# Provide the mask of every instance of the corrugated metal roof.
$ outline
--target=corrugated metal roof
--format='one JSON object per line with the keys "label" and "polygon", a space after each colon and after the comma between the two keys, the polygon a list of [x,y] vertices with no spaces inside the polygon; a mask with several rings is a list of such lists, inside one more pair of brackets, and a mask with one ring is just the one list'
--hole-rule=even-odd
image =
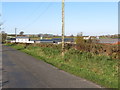
{"label": "corrugated metal roof", "polygon": [[[52,40],[54,41],[61,42],[62,40],[62,38],[53,38]],[[74,41],[74,39],[72,38],[66,38],[64,39],[65,43],[67,41]]]}
{"label": "corrugated metal roof", "polygon": [[[54,38],[52,39],[48,39],[36,40],[33,41],[41,41],[44,42],[42,41],[47,42],[51,42],[49,41],[54,42],[61,42],[63,40],[60,38]],[[64,40],[65,42],[69,41],[73,42],[75,40],[72,38],[65,38]]]}
{"label": "corrugated metal roof", "polygon": [[15,38],[28,38],[30,37],[21,36],[19,36],[17,37]]}
{"label": "corrugated metal roof", "polygon": [[112,43],[110,44],[115,43],[119,41],[120,41],[120,39],[101,39],[100,38],[99,43]]}

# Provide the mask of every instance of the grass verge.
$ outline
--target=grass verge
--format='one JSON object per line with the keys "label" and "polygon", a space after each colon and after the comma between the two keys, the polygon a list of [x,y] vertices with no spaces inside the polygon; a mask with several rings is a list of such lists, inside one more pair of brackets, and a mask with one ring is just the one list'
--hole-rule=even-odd
{"label": "grass verge", "polygon": [[61,52],[59,48],[46,47],[42,47],[35,45],[30,45],[26,48],[23,47],[26,45],[22,44],[6,44],[16,49],[21,50],[21,51],[33,56],[34,57],[38,59],[42,60],[50,64],[51,64],[56,67],[70,73],[81,77],[96,83],[104,87],[109,88],[118,88],[118,60],[114,59],[112,59],[108,56],[102,55],[95,55],[91,53],[86,52],[82,52],[71,48],[72,49],[67,50],[65,54],[64,61],[63,58],[61,56]]}

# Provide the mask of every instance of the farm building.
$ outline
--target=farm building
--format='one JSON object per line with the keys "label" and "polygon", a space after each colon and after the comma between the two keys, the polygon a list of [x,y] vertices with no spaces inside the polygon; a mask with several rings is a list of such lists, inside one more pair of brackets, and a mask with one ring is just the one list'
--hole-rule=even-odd
{"label": "farm building", "polygon": [[[55,43],[59,44],[63,41],[62,40],[61,38],[53,38],[52,41],[53,39],[53,43]],[[74,39],[72,38],[65,38],[64,41],[66,43],[73,43],[74,41]]]}
{"label": "farm building", "polygon": [[14,38],[16,39],[11,40],[11,43],[17,42],[18,43],[34,43],[34,41],[30,41],[29,37],[20,36],[18,37]]}
{"label": "farm building", "polygon": [[120,39],[99,39],[99,43],[108,44],[116,44],[120,42]]}
{"label": "farm building", "polygon": [[[52,39],[47,39],[35,40],[35,43],[54,43],[59,44],[63,41],[62,40],[61,38],[54,38]],[[74,41],[74,39],[72,38],[65,38],[64,41],[66,43],[73,43]]]}
{"label": "farm building", "polygon": [[[30,40],[29,37],[18,36],[20,37],[12,38],[11,37],[10,42],[13,43],[17,42],[18,43],[49,43],[58,44],[62,43],[62,39],[60,38],[46,39],[34,40]],[[66,43],[74,43],[74,39],[72,38],[65,38],[64,41]]]}
{"label": "farm building", "polygon": [[35,43],[52,43],[54,42],[50,39],[43,39],[39,40],[34,40]]}

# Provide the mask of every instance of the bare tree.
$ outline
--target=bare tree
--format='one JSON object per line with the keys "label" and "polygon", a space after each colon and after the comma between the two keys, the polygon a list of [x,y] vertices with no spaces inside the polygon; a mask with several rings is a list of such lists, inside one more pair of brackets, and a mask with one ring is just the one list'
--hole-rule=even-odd
{"label": "bare tree", "polygon": [[2,43],[5,43],[7,38],[7,33],[6,33],[3,31],[1,31],[2,39]]}

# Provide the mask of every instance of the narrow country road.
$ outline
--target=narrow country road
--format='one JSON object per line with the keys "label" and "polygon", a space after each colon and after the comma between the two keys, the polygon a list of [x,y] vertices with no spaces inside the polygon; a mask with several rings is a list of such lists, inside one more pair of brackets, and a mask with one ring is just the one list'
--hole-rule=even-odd
{"label": "narrow country road", "polygon": [[19,51],[7,46],[2,46],[2,61],[3,65],[2,69],[3,73],[3,88],[101,88],[100,86],[93,83],[84,79],[80,78],[63,71],[56,68],[40,60],[38,60],[34,58],[31,56]]}

